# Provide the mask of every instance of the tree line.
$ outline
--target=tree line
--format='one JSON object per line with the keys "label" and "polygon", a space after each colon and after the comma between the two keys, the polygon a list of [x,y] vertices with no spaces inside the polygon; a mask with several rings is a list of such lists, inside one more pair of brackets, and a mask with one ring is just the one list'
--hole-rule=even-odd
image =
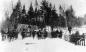
{"label": "tree line", "polygon": [[55,5],[53,7],[52,3],[48,2],[50,1],[43,0],[41,1],[41,5],[39,7],[37,0],[36,0],[35,4],[36,2],[36,6],[34,10],[32,3],[30,3],[30,6],[27,12],[26,9],[24,8],[26,8],[24,4],[22,8],[22,5],[20,0],[19,0],[16,5],[12,10],[13,11],[9,17],[7,13],[5,14],[6,18],[6,19],[2,26],[1,30],[10,31],[8,32],[15,30],[13,29],[17,29],[18,25],[20,24],[35,25],[39,27],[40,28],[44,28],[46,26],[51,26],[52,28],[55,27],[67,27],[72,26],[70,27],[80,26],[81,25],[81,21],[78,19],[79,18],[75,16],[75,12],[72,6],[71,6],[66,10],[65,11],[61,5],[59,6],[59,10],[60,14],[58,13],[57,12]]}
{"label": "tree line", "polygon": [[[31,3],[29,8],[27,12],[26,13],[25,5],[23,5],[23,8],[20,1],[17,2],[17,4],[13,9],[13,11],[9,19],[9,21],[11,24],[12,25],[16,27],[18,23],[19,24],[25,24],[32,25],[36,25],[40,27],[42,27],[48,25],[53,27],[56,26],[64,27],[69,26],[74,26],[72,27],[76,26],[80,26],[81,24],[80,25],[80,20],[75,16],[75,12],[72,7],[71,5],[67,10],[64,10],[62,6],[60,4],[59,9],[60,13],[59,15],[56,11],[55,4],[54,6],[49,2],[45,0],[42,0],[41,2],[41,6],[39,6],[41,8],[38,8],[38,5],[37,5],[34,10],[33,7],[32,3]],[[37,0],[36,3],[38,3]]]}

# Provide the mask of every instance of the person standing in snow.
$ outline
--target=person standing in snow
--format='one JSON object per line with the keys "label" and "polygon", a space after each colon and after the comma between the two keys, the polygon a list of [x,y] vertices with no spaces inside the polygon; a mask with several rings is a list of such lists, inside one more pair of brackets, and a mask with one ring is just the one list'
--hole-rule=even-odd
{"label": "person standing in snow", "polygon": [[33,40],[35,36],[35,31],[33,29],[32,34]]}
{"label": "person standing in snow", "polygon": [[71,34],[72,28],[70,25],[68,28],[69,33]]}
{"label": "person standing in snow", "polygon": [[47,38],[48,34],[46,30],[44,30],[44,38]]}

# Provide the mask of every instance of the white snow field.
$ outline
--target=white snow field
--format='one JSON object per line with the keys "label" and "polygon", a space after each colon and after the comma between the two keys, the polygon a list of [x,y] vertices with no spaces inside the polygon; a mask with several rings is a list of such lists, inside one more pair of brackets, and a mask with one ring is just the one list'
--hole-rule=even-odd
{"label": "white snow field", "polygon": [[[0,43],[0,52],[86,52],[86,47],[84,46],[76,46],[73,44],[61,39],[57,38],[53,39],[55,38],[51,39],[50,38],[39,40],[35,37],[34,41],[33,38],[28,38],[30,37],[23,39],[25,40],[21,40],[21,36],[19,36],[18,40],[16,40],[14,41],[9,43],[7,40],[2,42],[1,40]],[[0,37],[0,39],[1,39],[1,38]]]}

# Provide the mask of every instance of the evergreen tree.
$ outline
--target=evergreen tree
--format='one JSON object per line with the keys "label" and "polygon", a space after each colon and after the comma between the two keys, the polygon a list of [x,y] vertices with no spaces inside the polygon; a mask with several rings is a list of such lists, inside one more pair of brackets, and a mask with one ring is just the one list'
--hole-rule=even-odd
{"label": "evergreen tree", "polygon": [[49,25],[49,20],[51,13],[51,7],[49,7],[49,2],[45,0],[44,0],[41,2],[42,6],[40,6],[42,13],[44,19],[44,23],[47,25]]}
{"label": "evergreen tree", "polygon": [[25,24],[27,24],[27,20],[26,15],[25,5],[23,5],[22,14],[20,19],[20,23]]}
{"label": "evergreen tree", "polygon": [[58,14],[56,12],[55,4],[53,8],[52,6],[50,3],[50,6],[51,7],[52,7],[51,10],[50,14],[49,17],[50,15],[49,22],[50,26],[57,26],[58,24]]}
{"label": "evergreen tree", "polygon": [[33,7],[31,2],[28,12],[28,16],[29,14],[30,19],[34,18],[33,14],[34,16],[34,12]]}
{"label": "evergreen tree", "polygon": [[32,20],[34,17],[34,12],[33,8],[32,3],[31,3],[29,8],[27,16],[29,21],[28,23],[34,24],[32,22],[34,21]]}
{"label": "evergreen tree", "polygon": [[14,28],[15,27],[16,28],[20,20],[22,12],[21,4],[20,0],[17,2],[17,4],[14,8],[12,13],[10,17],[10,20]]}
{"label": "evergreen tree", "polygon": [[[8,15],[8,14],[7,10],[5,13],[5,22],[4,20],[1,26],[1,30],[5,32],[6,33],[10,27],[11,23],[10,25],[10,19]],[[1,31],[1,33],[2,33],[2,32]]]}
{"label": "evergreen tree", "polygon": [[38,25],[38,20],[37,19],[39,16],[39,11],[38,13],[39,8],[38,10],[38,4],[37,0],[35,0],[35,6],[34,17],[35,15],[34,24],[37,25]]}
{"label": "evergreen tree", "polygon": [[36,6],[35,11],[35,16],[34,14],[35,18],[35,25],[36,25],[42,28],[44,26],[43,21],[43,20],[42,16],[43,18],[42,14],[42,10],[39,8],[37,0],[35,1],[36,5],[35,3]]}
{"label": "evergreen tree", "polygon": [[70,8],[65,11],[67,21],[67,25],[68,27],[71,26],[72,27],[77,25],[77,20],[78,20],[76,16],[75,17],[75,13],[71,5]]}
{"label": "evergreen tree", "polygon": [[[75,13],[71,5],[67,10],[64,10],[63,7],[60,5],[59,10],[60,10],[60,16],[59,16],[60,17],[60,16],[63,16],[63,18],[64,20],[60,20],[60,21],[63,21],[63,23],[66,27],[70,27],[71,26],[71,27],[78,26],[78,25],[81,25],[80,20],[75,16]],[[65,22],[65,23],[64,23]]]}
{"label": "evergreen tree", "polygon": [[59,18],[58,23],[59,21],[58,26],[64,27],[67,27],[67,21],[65,11],[65,10],[60,4],[59,9],[60,15],[59,13]]}
{"label": "evergreen tree", "polygon": [[25,15],[26,13],[25,5],[23,5],[22,13]]}
{"label": "evergreen tree", "polygon": [[[64,17],[59,17],[57,13],[56,12],[55,4],[53,7],[52,4],[45,0],[44,0],[41,2],[42,6],[40,6],[44,20],[44,23],[47,25],[49,25],[53,28],[55,26],[64,26],[64,22],[65,24],[64,19],[65,21]],[[60,24],[61,25],[59,25],[59,24]]]}
{"label": "evergreen tree", "polygon": [[[3,28],[8,30],[4,30],[8,32],[4,32],[8,35],[6,36],[10,38],[7,39],[11,39],[10,40],[16,36],[19,37],[17,35],[19,34],[14,34],[18,32],[16,30],[18,23],[19,25],[19,19],[21,16],[21,4],[20,0],[19,0],[17,4],[13,9],[13,11],[10,17],[6,19],[5,24],[4,22],[5,26],[5,27]],[[7,16],[6,15],[6,17],[7,17]]]}

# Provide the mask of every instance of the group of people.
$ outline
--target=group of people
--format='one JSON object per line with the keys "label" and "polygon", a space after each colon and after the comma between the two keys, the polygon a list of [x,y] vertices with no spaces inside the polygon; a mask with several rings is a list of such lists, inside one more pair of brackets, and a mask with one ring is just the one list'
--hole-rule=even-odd
{"label": "group of people", "polygon": [[[36,37],[39,39],[46,39],[50,34],[51,36],[51,38],[58,38],[56,37],[61,38],[62,38],[63,33],[62,35],[63,32],[60,30],[61,31],[57,31],[59,30],[53,31],[49,34],[46,30],[47,29],[41,29],[37,31],[33,30],[32,30],[28,32],[27,31],[23,29],[23,31],[21,33],[22,39],[26,38],[27,37],[33,37],[33,40],[35,36]],[[18,34],[20,33],[15,30],[10,31],[6,32],[5,33],[2,29],[1,31],[2,36],[2,40],[5,40],[7,37],[11,42],[11,40],[16,39],[18,38]],[[71,34],[71,28],[68,29]]]}
{"label": "group of people", "polygon": [[63,33],[62,35],[63,32],[60,30],[59,32],[59,30],[48,32],[47,33],[46,29],[39,29],[36,31],[37,30],[32,30],[28,32],[24,31],[21,32],[22,39],[24,39],[26,37],[33,37],[33,40],[35,36],[36,37],[39,39],[45,39],[49,37],[50,35],[51,37],[49,38],[58,38],[56,37],[61,38],[62,38]]}
{"label": "group of people", "polygon": [[58,38],[56,37],[62,38],[63,33],[62,35],[63,32],[61,31],[55,30],[57,31],[52,31],[51,34],[52,39],[53,38]]}
{"label": "group of people", "polygon": [[9,39],[7,40],[11,41],[18,38],[18,32],[14,30],[6,32],[2,30],[1,29],[2,41],[6,40],[4,39]]}
{"label": "group of people", "polygon": [[22,31],[24,32],[21,32],[22,39],[24,39],[26,37],[33,37],[33,40],[35,36],[36,37],[39,39],[43,39],[47,37],[48,35],[47,31],[46,30],[42,31],[43,30],[39,30],[37,31],[33,30],[29,32]]}

